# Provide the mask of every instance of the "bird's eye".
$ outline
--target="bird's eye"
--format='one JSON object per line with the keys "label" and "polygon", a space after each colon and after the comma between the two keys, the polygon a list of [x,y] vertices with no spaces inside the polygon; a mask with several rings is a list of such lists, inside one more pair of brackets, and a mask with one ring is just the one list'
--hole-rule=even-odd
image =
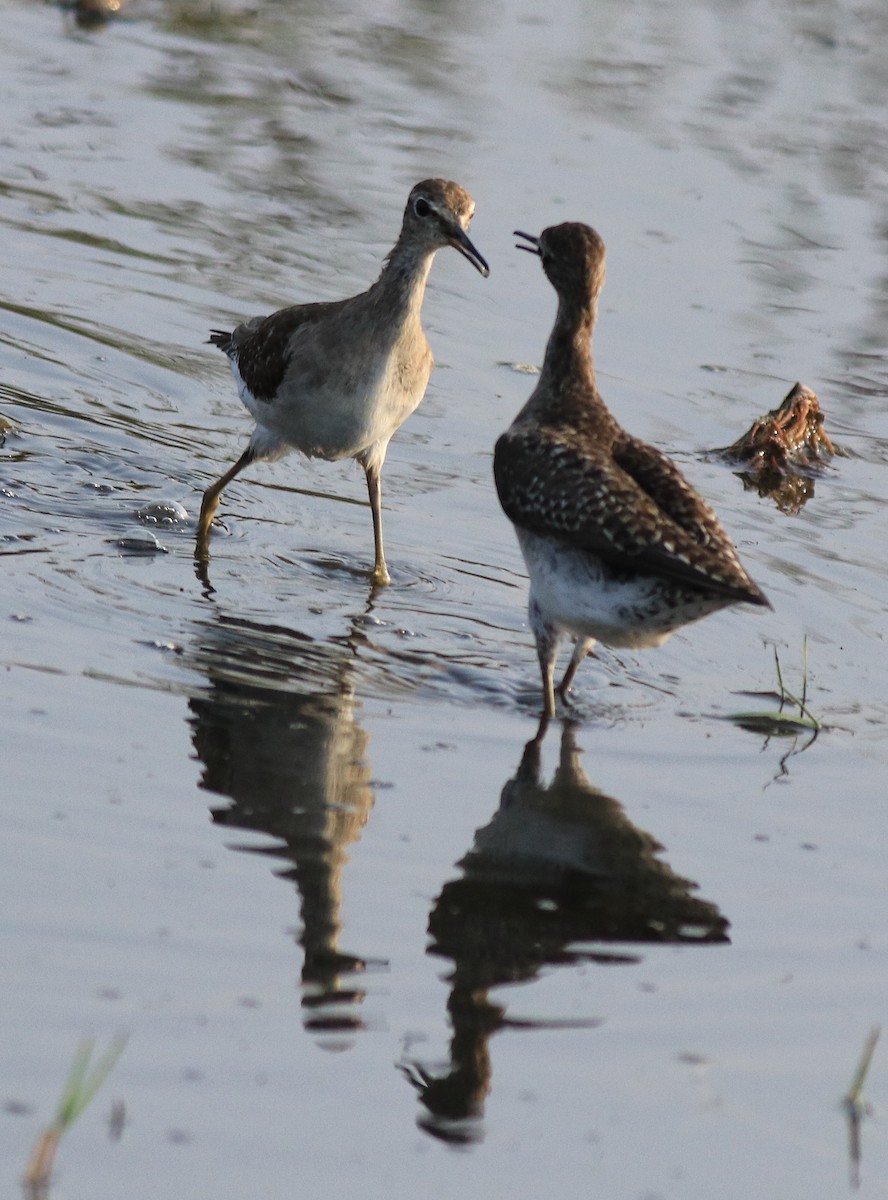
{"label": "bird's eye", "polygon": [[428,217],[432,211],[430,204],[422,197],[418,197],[414,204],[414,211],[417,216],[421,218]]}

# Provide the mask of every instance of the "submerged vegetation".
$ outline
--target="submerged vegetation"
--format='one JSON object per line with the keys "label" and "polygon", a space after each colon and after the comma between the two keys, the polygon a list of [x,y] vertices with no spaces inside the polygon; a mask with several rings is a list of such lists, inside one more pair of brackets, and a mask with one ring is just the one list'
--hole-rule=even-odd
{"label": "submerged vegetation", "polygon": [[[806,637],[803,643],[803,662],[801,688],[798,695],[787,686],[776,645],[774,651],[777,686],[775,691],[747,692],[741,694],[769,699],[777,702],[777,709],[745,710],[727,714],[724,718],[751,732],[764,735],[766,746],[772,737],[795,739],[788,751],[781,757],[776,778],[784,777],[788,772],[787,763],[790,758],[807,750],[822,732],[830,728],[811,709],[808,702],[808,645]],[[806,738],[799,744],[800,737]]]}
{"label": "submerged vegetation", "polygon": [[40,1134],[34,1147],[23,1180],[25,1200],[46,1200],[57,1151],[65,1134],[89,1105],[115,1066],[125,1047],[127,1039],[125,1035],[117,1034],[106,1051],[90,1069],[95,1043],[90,1039],[83,1040],[77,1049],[62,1091],[54,1120]]}
{"label": "submerged vegetation", "polygon": [[777,677],[777,691],[747,692],[742,694],[772,699],[778,702],[778,711],[769,709],[745,711],[728,714],[726,718],[746,729],[772,736],[794,736],[804,732],[811,732],[811,742],[827,727],[812,711],[808,704],[808,645],[806,637],[803,644],[803,668],[801,692],[798,696],[787,687],[776,645],[774,649],[775,668]]}
{"label": "submerged vegetation", "polygon": [[869,1033],[850,1087],[842,1102],[848,1119],[849,1136],[850,1180],[853,1187],[858,1187],[860,1183],[861,1141],[861,1127],[863,1119],[871,1113],[870,1107],[864,1098],[863,1090],[876,1047],[881,1033],[881,1027],[877,1025]]}

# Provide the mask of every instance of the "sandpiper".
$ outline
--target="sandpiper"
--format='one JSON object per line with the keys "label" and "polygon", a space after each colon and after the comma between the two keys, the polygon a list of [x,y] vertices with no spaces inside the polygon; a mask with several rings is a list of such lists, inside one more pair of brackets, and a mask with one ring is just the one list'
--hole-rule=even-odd
{"label": "sandpiper", "polygon": [[373,581],[382,585],[391,581],[384,557],[381,511],[381,471],[390,438],[423,399],[434,361],[421,322],[421,308],[427,279],[435,253],[448,244],[461,252],[485,278],[490,268],[466,234],[476,206],[471,196],[458,184],[441,179],[428,179],[416,184],[410,192],[399,237],[375,283],[366,291],[348,300],[292,306],[245,322],[231,332],[213,331],[209,340],[227,354],[242,401],[257,423],[246,450],[232,467],[204,493],[198,527],[196,554],[201,563],[208,558],[210,527],[223,490],[249,463],[262,459],[276,460],[293,449],[327,460],[355,458],[365,470],[373,522],[375,549]]}
{"label": "sandpiper", "polygon": [[567,223],[545,229],[539,237],[514,231],[525,243],[517,247],[537,255],[558,296],[557,313],[537,387],[495,449],[494,474],[501,505],[515,527],[530,580],[529,614],[542,674],[545,716],[555,715],[554,672],[559,642],[566,634],[575,638],[574,651],[557,692],[564,701],[579,665],[598,639],[611,646],[637,648],[662,644],[677,628],[739,601],[771,607],[745,570],[714,512],[666,455],[622,430],[597,391],[590,343],[605,273],[605,244],[587,224]]}

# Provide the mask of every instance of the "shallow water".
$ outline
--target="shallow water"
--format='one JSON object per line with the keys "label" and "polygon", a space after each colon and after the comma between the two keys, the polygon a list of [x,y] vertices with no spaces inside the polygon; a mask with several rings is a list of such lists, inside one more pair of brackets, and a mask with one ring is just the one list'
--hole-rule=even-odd
{"label": "shallow water", "polygon": [[[855,1185],[841,1104],[869,1028],[884,1020],[888,964],[885,833],[888,361],[885,330],[888,19],[878,3],[533,3],[209,6],[133,1],[126,18],[89,32],[52,6],[3,2],[0,218],[3,227],[0,506],[3,785],[0,1171],[11,1196],[81,1038],[130,1035],[112,1079],[63,1144],[51,1196],[279,1196],[309,1189],[373,1197],[557,1194],[581,1186],[611,1197],[835,1197]],[[575,727],[554,725],[534,748],[539,698],[519,553],[492,489],[491,447],[534,383],[512,365],[539,363],[555,307],[548,283],[510,235],[567,218],[593,222],[609,245],[609,273],[595,346],[603,393],[624,423],[674,456],[718,510],[775,611],[720,613],[645,655],[602,653],[578,674]],[[493,269],[487,281],[448,251],[435,261],[424,313],[438,363],[425,403],[392,441],[383,482],[391,587],[372,596],[365,575],[373,544],[362,478],[352,465],[288,461],[254,467],[225,494],[206,585],[193,572],[194,521],[201,490],[239,454],[251,427],[207,330],[289,302],[344,296],[368,285],[394,239],[409,186],[430,173],[459,179],[479,202],[471,235]],[[744,486],[716,455],[800,379],[820,395],[831,436],[844,449],[794,516]],[[740,694],[774,690],[773,646],[797,691],[808,638],[810,706],[828,726],[817,739],[764,736],[718,718],[773,702]],[[859,1194],[888,1196],[883,1046],[866,1085],[877,1119],[863,1125]],[[120,1142],[107,1140],[108,1109],[119,1096],[128,1116]]]}

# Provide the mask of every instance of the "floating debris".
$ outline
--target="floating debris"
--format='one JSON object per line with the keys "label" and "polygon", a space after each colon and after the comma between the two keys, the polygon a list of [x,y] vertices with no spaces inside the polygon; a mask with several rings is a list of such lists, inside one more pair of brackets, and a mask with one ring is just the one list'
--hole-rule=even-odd
{"label": "floating debris", "polygon": [[838,452],[824,429],[824,416],[816,394],[798,381],[779,406],[754,422],[748,431],[733,444],[715,451],[743,467],[739,474],[746,487],[757,491],[759,495],[772,497],[780,510],[789,514],[796,514],[814,494],[813,474]]}
{"label": "floating debris", "polygon": [[100,28],[118,16],[123,6],[123,0],[64,0],[60,7],[72,13],[76,24],[82,28]]}
{"label": "floating debris", "polygon": [[497,365],[507,367],[511,370],[521,374],[536,375],[540,373],[540,367],[534,364],[522,363],[500,360]]}

